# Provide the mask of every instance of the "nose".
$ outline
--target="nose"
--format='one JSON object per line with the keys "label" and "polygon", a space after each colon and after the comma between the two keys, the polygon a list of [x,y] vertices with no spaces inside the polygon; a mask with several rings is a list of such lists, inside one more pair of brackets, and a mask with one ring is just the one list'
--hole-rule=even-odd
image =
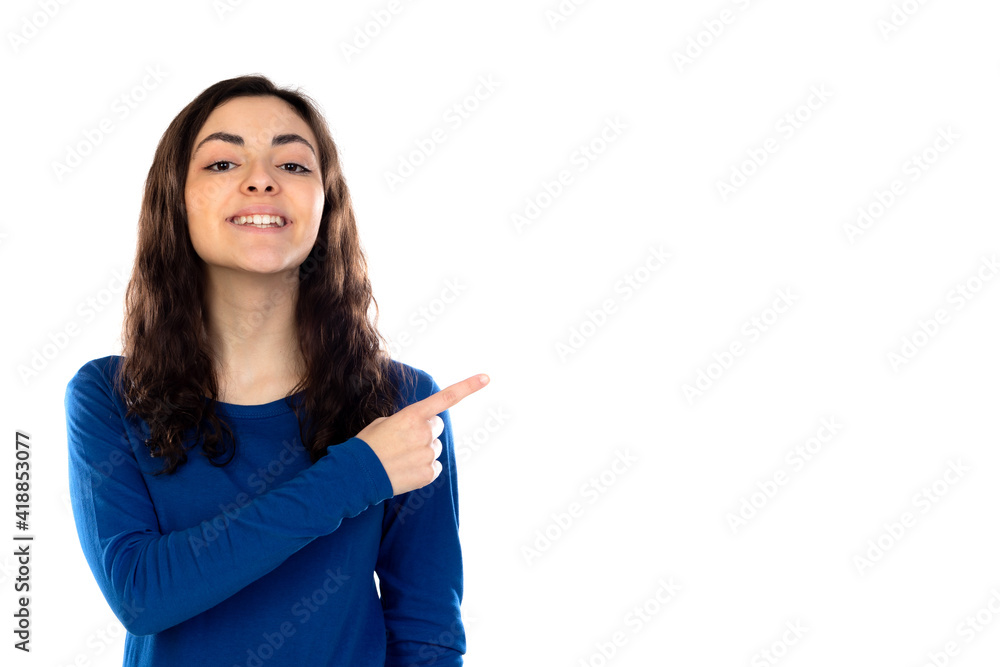
{"label": "nose", "polygon": [[276,180],[269,171],[266,164],[262,161],[252,161],[250,168],[244,181],[242,186],[245,192],[257,194],[261,192],[272,193],[278,191],[278,185]]}

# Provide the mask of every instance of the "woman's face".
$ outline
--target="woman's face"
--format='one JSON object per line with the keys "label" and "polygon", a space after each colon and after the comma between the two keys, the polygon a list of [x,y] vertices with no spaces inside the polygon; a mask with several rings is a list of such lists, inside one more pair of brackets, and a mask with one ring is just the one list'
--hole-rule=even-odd
{"label": "woman's face", "polygon": [[[307,257],[317,237],[324,201],[323,183],[316,139],[309,126],[288,103],[272,95],[232,98],[214,109],[195,139],[185,187],[185,198],[189,232],[194,249],[210,269],[224,269],[256,273],[277,273],[297,268]],[[251,224],[240,224],[244,215],[270,225],[264,228]],[[265,215],[279,216],[281,220],[276,223]]]}

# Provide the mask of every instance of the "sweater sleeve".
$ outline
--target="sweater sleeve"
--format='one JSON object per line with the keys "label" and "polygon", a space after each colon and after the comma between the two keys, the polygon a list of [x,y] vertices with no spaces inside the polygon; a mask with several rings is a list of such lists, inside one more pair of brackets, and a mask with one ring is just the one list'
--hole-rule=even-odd
{"label": "sweater sleeve", "polygon": [[139,636],[160,632],[213,607],[272,570],[311,541],[336,530],[343,519],[355,516],[371,505],[392,497],[391,482],[374,452],[358,437],[328,448],[328,454],[290,480],[254,498],[237,513],[220,513],[211,523],[225,527],[212,542],[203,540],[202,525],[165,533],[160,531],[155,509],[131,446],[123,416],[113,399],[111,386],[93,364],[84,366],[69,383],[65,394],[71,503],[81,545],[87,561],[111,609],[129,632]]}
{"label": "sweater sleeve", "polygon": [[[383,524],[383,534],[376,566],[387,634],[386,667],[427,665],[444,666],[461,666],[466,648],[466,637],[460,609],[463,593],[463,567],[459,536],[458,494],[455,451],[450,416],[447,410],[439,414],[444,423],[444,429],[439,438],[442,444],[441,473],[435,481],[424,487],[395,497],[386,503]],[[441,390],[431,377],[423,372],[416,401]]]}

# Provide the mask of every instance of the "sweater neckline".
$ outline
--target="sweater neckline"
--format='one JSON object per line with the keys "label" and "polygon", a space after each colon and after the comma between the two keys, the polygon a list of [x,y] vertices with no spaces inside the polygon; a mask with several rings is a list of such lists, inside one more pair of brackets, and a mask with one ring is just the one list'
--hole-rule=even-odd
{"label": "sweater neckline", "polygon": [[[240,418],[261,418],[274,416],[292,412],[293,408],[289,401],[296,405],[300,404],[305,392],[302,390],[287,397],[283,397],[267,403],[250,405],[236,404],[214,400],[214,407],[220,414]],[[203,397],[206,402],[212,400],[207,397]]]}
{"label": "sweater neckline", "polygon": [[[289,402],[289,398],[294,405],[301,405],[306,390],[302,390],[290,396],[277,399],[268,403],[253,405],[243,405],[223,402],[218,400],[212,401],[216,410],[221,414],[237,418],[265,418],[284,414],[294,411]],[[108,355],[118,364],[125,358],[120,355]],[[212,400],[204,396],[203,401],[208,403]]]}

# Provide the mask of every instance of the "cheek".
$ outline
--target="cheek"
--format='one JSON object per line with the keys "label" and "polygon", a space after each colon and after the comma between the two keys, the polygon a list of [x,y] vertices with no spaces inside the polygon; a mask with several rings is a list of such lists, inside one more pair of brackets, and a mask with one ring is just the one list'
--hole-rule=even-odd
{"label": "cheek", "polygon": [[324,205],[325,200],[321,195],[317,201],[314,208],[314,214],[315,224],[318,228],[322,216]]}
{"label": "cheek", "polygon": [[313,190],[313,216],[316,221],[317,225],[322,216],[325,200],[325,194],[323,188],[320,186]]}
{"label": "cheek", "polygon": [[185,205],[187,229],[192,244],[199,253],[204,249],[205,244],[209,242],[215,228],[212,223],[215,217],[214,207],[211,199],[202,187],[198,186],[197,182],[185,186]]}
{"label": "cheek", "polygon": [[189,183],[185,188],[185,205],[189,221],[200,219],[210,214],[211,210],[211,199],[205,188],[200,186],[197,182],[193,183]]}
{"label": "cheek", "polygon": [[197,254],[201,255],[204,251],[206,247],[211,245],[209,238],[209,233],[206,225],[202,223],[198,216],[193,216],[189,214],[187,218],[187,228],[189,239]]}
{"label": "cheek", "polygon": [[308,187],[298,187],[293,191],[285,189],[290,199],[295,202],[296,213],[299,217],[303,229],[318,230],[324,207],[325,199],[322,189],[310,183]]}

